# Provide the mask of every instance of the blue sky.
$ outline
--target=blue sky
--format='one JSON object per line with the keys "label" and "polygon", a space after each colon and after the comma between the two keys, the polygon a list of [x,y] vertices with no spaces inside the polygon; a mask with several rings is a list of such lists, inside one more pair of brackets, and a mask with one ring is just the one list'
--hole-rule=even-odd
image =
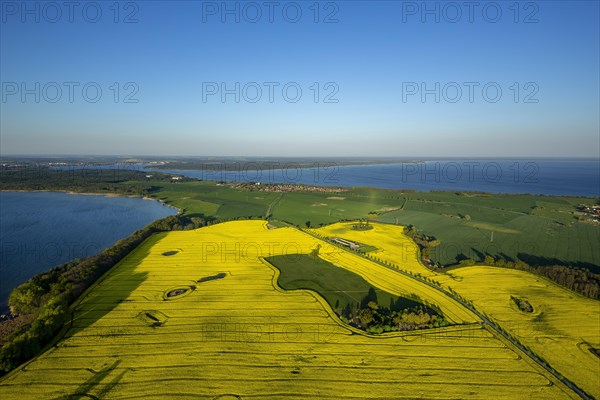
{"label": "blue sky", "polygon": [[[227,2],[228,14],[221,1],[151,1],[121,2],[116,8],[113,1],[81,2],[71,11],[62,3],[2,1],[1,5],[0,66],[2,84],[0,154],[224,155],[237,156],[567,156],[598,157],[600,152],[599,99],[599,1],[587,1],[492,2],[481,1],[471,10],[461,2],[424,2],[388,1],[319,1],[273,2],[272,17],[265,2]],[[222,98],[222,88],[231,91]]]}

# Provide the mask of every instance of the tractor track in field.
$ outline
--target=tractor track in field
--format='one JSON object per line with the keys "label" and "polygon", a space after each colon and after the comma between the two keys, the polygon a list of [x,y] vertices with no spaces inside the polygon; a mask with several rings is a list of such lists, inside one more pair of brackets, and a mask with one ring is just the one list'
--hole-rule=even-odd
{"label": "tractor track in field", "polygon": [[265,213],[265,219],[267,219],[267,221],[272,213],[273,208],[280,202],[283,197],[285,193],[282,192],[269,204],[267,209]]}

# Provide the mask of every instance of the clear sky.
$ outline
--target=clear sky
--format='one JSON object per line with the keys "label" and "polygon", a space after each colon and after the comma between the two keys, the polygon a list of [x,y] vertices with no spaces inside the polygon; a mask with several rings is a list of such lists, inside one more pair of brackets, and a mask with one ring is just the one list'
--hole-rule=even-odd
{"label": "clear sky", "polygon": [[600,156],[599,89],[599,1],[478,1],[474,2],[338,1],[283,1],[233,2],[179,1],[87,2],[26,2],[1,0],[0,43],[1,90],[0,154],[226,155],[231,156]]}

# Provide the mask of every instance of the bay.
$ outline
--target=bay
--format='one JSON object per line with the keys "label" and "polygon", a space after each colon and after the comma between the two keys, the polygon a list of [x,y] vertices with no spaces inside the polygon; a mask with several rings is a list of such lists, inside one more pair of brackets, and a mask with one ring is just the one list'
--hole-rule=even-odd
{"label": "bay", "polygon": [[167,216],[177,214],[177,210],[157,201],[125,197],[109,197],[101,195],[78,195],[55,192],[0,192],[0,309],[5,309],[10,291],[36,274],[73,259],[80,258],[96,254],[153,221]]}
{"label": "bay", "polygon": [[416,162],[346,166],[339,166],[334,162],[319,163],[312,168],[299,168],[293,163],[284,164],[279,168],[258,168],[256,162],[229,166],[228,170],[220,169],[218,165],[207,164],[206,168],[193,170],[153,169],[158,171],[200,179],[233,182],[256,182],[274,184],[294,184],[348,187],[369,187],[387,189],[427,191],[472,191],[476,192],[595,197],[600,196],[600,159],[442,159]]}

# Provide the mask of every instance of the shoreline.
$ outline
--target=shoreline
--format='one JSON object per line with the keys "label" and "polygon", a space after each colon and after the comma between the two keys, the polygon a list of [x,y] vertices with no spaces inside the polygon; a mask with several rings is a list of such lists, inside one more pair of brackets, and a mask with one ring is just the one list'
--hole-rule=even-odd
{"label": "shoreline", "polygon": [[9,192],[18,193],[62,193],[71,195],[100,196],[110,198],[139,198],[143,200],[156,201],[160,203],[165,206],[172,208],[177,211],[177,214],[182,214],[184,210],[174,206],[166,203],[161,199],[154,198],[146,196],[132,195],[123,195],[123,194],[104,192],[106,193],[98,192],[78,192],[63,190],[20,190],[0,189],[0,192],[5,193],[11,193]]}
{"label": "shoreline", "polygon": [[[177,215],[181,215],[184,210],[166,203],[162,200],[153,198],[147,196],[129,195],[123,195],[115,193],[109,193],[87,192],[82,193],[64,190],[7,190],[1,189],[0,193],[62,193],[72,195],[99,196],[110,198],[138,198],[144,200],[156,201],[163,205],[171,208],[177,211]],[[12,320],[16,317],[12,312],[8,299],[4,300],[0,300],[0,323]],[[47,272],[60,265],[60,264],[49,268],[49,269],[40,273]],[[126,237],[132,236],[130,235]]]}
{"label": "shoreline", "polygon": [[[409,187],[411,182],[404,182],[407,187],[383,187],[355,184],[335,182],[328,184],[324,182],[311,183],[299,181],[286,181],[286,179],[274,179],[272,175],[286,172],[286,169],[240,170],[229,170],[209,171],[213,176],[209,179],[202,178],[192,175],[203,172],[202,170],[186,169],[164,169],[156,168],[157,173],[181,175],[187,179],[192,179],[197,181],[217,183],[221,181],[228,185],[232,184],[249,183],[259,182],[264,185],[298,185],[328,188],[336,187],[348,189],[356,188],[373,190],[394,191],[401,192],[405,191],[425,193],[440,192],[454,192],[471,193],[491,195],[518,196],[526,196],[574,198],[590,198],[595,199],[600,198],[600,193],[585,194],[571,193],[560,194],[543,192],[539,193],[527,191],[527,186],[520,191],[512,191],[515,187],[501,191],[489,191],[490,188],[479,189],[473,188],[470,189],[460,185],[454,188],[438,188],[433,185],[431,187],[423,188]],[[266,180],[256,179],[242,179],[236,178],[228,180],[227,175],[254,173],[254,172],[267,173]],[[404,163],[400,164],[379,164],[339,166],[339,169],[353,167],[371,168],[375,167],[407,164]],[[312,167],[298,167],[297,170],[301,172],[318,170],[318,168]],[[219,180],[214,178],[214,174],[220,174],[223,179]],[[324,171],[320,175],[326,175]]]}
{"label": "shoreline", "polygon": [[[523,181],[533,172],[526,170],[524,166],[518,166],[518,172],[513,171],[514,165],[500,166],[500,176],[505,175],[508,181],[495,181],[483,182],[484,187],[477,186],[468,188],[473,181],[470,177],[468,182],[462,182],[451,180],[452,185],[439,188],[439,182],[420,182],[403,181],[401,187],[395,184],[390,187],[379,186],[373,182],[363,184],[320,181],[346,168],[370,168],[407,165],[412,164],[426,165],[430,163],[467,161],[469,160],[497,162],[523,161],[523,157],[511,157],[498,158],[478,157],[466,159],[461,157],[446,158],[442,157],[433,157],[426,159],[408,160],[384,162],[380,161],[365,163],[332,165],[336,170],[329,171],[323,168],[330,168],[326,165],[295,165],[294,170],[304,172],[315,170],[319,172],[319,181],[309,182],[301,180],[280,178],[275,179],[272,175],[283,173],[288,170],[281,166],[268,166],[261,168],[250,168],[253,163],[249,163],[248,168],[218,169],[199,169],[189,166],[178,165],[174,167],[163,165],[142,166],[137,172],[155,172],[174,175],[180,175],[188,179],[200,181],[217,183],[221,181],[227,184],[236,183],[252,183],[256,181],[266,185],[291,184],[324,187],[358,188],[380,190],[406,191],[427,193],[434,192],[453,192],[476,193],[494,195],[520,195],[581,198],[600,198],[600,193],[595,193],[583,190],[559,193],[548,188],[548,182],[541,188],[532,186]],[[535,159],[542,161],[573,161],[596,162],[600,160],[595,158],[551,158],[541,157]],[[249,174],[260,173],[260,177],[242,178],[238,174]],[[524,180],[516,182],[520,187],[510,183],[511,177],[515,174],[519,174],[512,178]],[[502,188],[491,187],[485,183],[492,184],[501,184]],[[535,175],[530,179],[539,179],[535,170]],[[209,176],[197,176],[208,172]],[[96,168],[102,170],[114,169],[110,168]],[[221,175],[221,179],[217,179],[217,175]],[[77,165],[70,168],[77,169]]]}

